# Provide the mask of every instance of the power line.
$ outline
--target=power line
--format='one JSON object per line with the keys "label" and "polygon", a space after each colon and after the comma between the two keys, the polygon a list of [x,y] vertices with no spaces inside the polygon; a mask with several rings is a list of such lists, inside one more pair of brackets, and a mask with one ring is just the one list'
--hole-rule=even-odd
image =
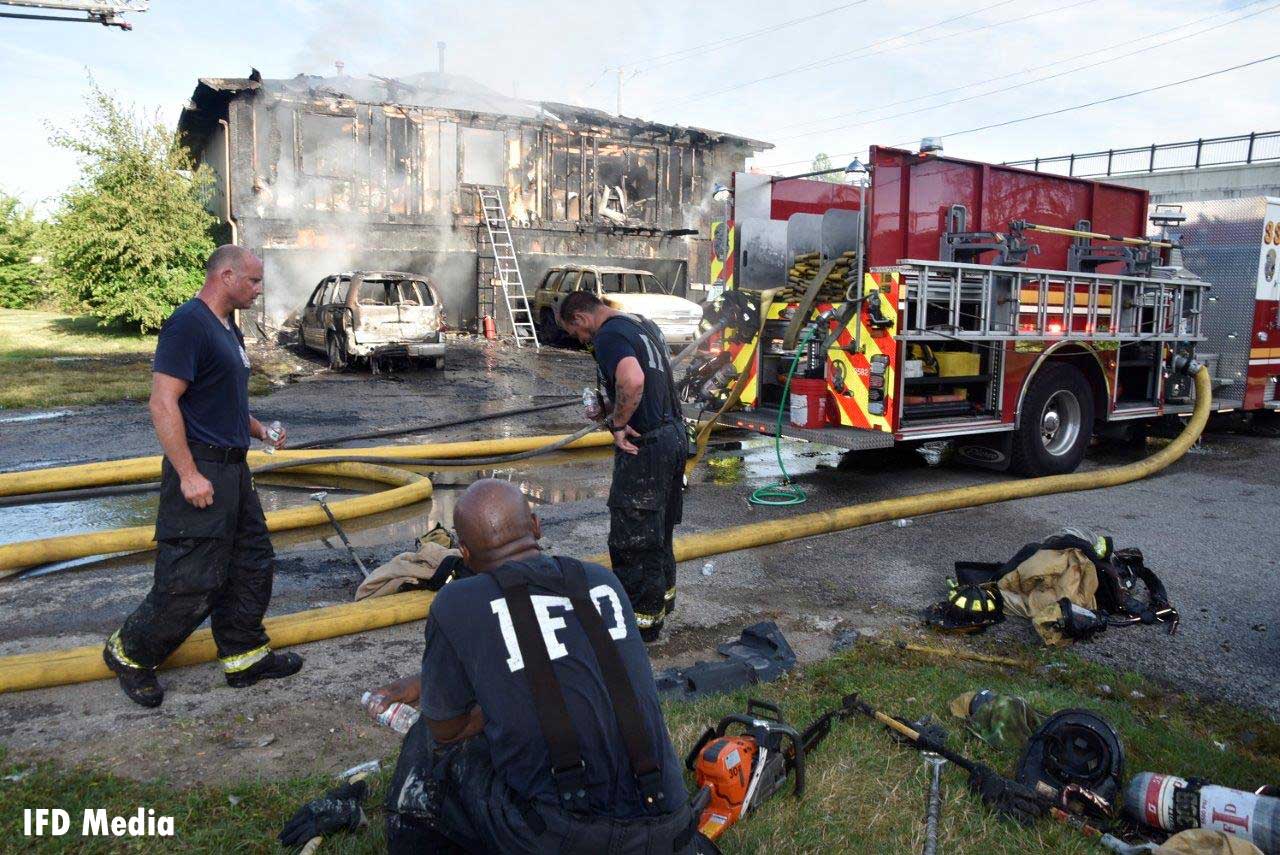
{"label": "power line", "polygon": [[779,139],[788,140],[873,124],[976,100],[1025,87],[1097,67],[1153,50],[1229,26],[1280,7],[1278,3],[1231,20],[1194,32],[1099,61],[1030,80],[973,95],[870,120],[801,133]]}
{"label": "power line", "polygon": [[[1071,112],[1146,94],[1206,79],[1272,61],[1280,58],[1279,53],[1243,63],[1175,81],[1126,93],[1071,106],[963,130],[944,133],[939,136],[947,139]],[[763,167],[769,169],[809,163],[809,160],[797,160]],[[844,158],[866,153],[868,149],[864,149],[836,154],[828,157]],[[894,147],[910,144],[915,138],[893,143],[888,147]]]}
{"label": "power line", "polygon": [[[691,56],[703,54],[746,41],[853,7],[865,4],[868,0],[853,0],[855,1],[804,16],[787,20],[763,28],[711,42],[615,66],[606,66],[596,78],[584,88],[584,92],[590,91],[612,72],[619,75],[619,94],[622,81],[631,79],[644,71],[649,71],[679,62]],[[633,69],[626,78],[621,78],[623,71]]]}
{"label": "power line", "polygon": [[858,0],[801,17],[791,19],[763,28],[711,42],[628,63],[622,63],[621,68],[633,68],[655,64],[644,70],[651,70],[677,62],[689,55],[699,55],[768,34],[857,6],[864,4],[870,0]]}
{"label": "power line", "polygon": [[738,84],[697,94],[671,103],[665,106],[677,106],[749,87],[759,83],[810,70],[827,67],[834,64],[863,59],[892,51],[899,51],[961,36],[969,36],[975,33],[1028,20],[1048,14],[1060,12],[1091,3],[1098,0],[1083,0],[1009,19],[936,36],[902,45],[876,50],[868,50],[987,11],[1021,0],[1002,0],[996,3],[913,30],[874,41],[855,50],[836,54]]}
{"label": "power line", "polygon": [[[1039,65],[930,93],[815,119],[789,123],[789,127],[812,125],[856,115],[861,115],[866,112],[890,108],[944,95],[1030,73],[1102,53],[1131,44],[1135,39],[1127,39],[1120,42]],[[1218,12],[1160,31],[1140,36],[1137,39],[1143,41],[1155,38],[1229,14],[1256,5],[1265,0],[1248,0],[1250,1],[1227,12]]]}

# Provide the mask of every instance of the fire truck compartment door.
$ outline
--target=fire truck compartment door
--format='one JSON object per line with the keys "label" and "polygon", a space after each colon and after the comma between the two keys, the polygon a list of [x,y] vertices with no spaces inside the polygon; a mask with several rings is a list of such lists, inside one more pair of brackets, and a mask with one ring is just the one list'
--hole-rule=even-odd
{"label": "fire truck compartment door", "polygon": [[787,264],[787,222],[755,218],[739,221],[740,258],[741,266],[738,272],[737,288],[756,290],[779,287],[785,283]]}

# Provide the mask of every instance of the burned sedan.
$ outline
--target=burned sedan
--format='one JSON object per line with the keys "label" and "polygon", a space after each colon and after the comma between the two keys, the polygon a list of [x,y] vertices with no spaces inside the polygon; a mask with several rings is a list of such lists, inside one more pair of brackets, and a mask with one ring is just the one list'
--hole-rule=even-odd
{"label": "burned sedan", "polygon": [[437,288],[423,277],[408,273],[381,271],[358,271],[328,276],[317,285],[306,304],[299,323],[300,341],[305,347],[326,353],[331,369],[339,370],[365,360],[375,373],[392,360],[429,361],[434,368],[443,369],[445,359],[445,346],[441,335],[444,324],[444,307]]}

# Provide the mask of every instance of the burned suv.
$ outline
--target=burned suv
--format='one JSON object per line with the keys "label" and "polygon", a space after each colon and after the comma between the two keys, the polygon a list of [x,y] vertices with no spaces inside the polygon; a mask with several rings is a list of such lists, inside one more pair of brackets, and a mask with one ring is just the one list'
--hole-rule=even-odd
{"label": "burned suv", "polygon": [[299,323],[300,341],[305,347],[326,353],[331,368],[337,371],[364,359],[375,373],[386,361],[394,359],[429,360],[434,368],[444,368],[445,345],[440,335],[444,324],[444,308],[437,288],[424,278],[415,274],[385,271],[358,271],[328,276],[317,285],[306,305]]}

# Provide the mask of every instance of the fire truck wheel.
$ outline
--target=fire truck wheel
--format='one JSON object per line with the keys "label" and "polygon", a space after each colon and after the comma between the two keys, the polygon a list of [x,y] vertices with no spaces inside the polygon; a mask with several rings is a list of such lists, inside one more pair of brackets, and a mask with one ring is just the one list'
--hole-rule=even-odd
{"label": "fire truck wheel", "polygon": [[1012,462],[1014,471],[1033,476],[1064,474],[1074,471],[1081,461],[1090,441],[1094,419],[1094,405],[1090,386],[1082,374],[1074,367],[1060,363],[1049,363],[1042,366],[1033,377],[1024,398],[1019,426],[1014,435],[1012,446]]}

